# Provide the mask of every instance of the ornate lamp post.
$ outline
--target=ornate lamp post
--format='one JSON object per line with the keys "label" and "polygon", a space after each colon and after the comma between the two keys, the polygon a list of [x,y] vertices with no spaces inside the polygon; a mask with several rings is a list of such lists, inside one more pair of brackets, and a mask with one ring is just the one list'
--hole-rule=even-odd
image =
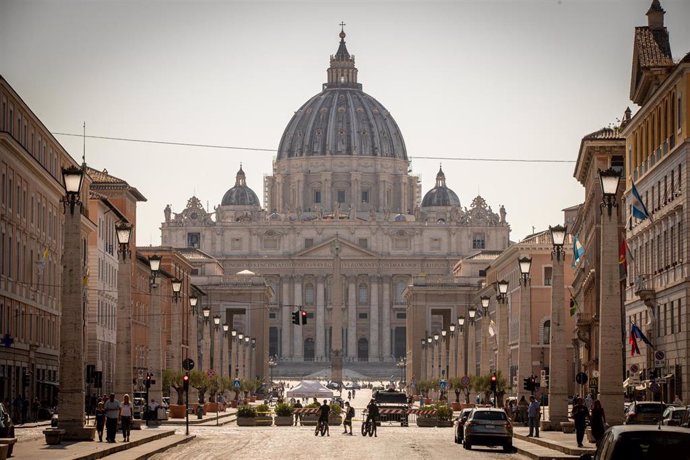
{"label": "ornate lamp post", "polygon": [[198,297],[195,295],[191,295],[189,298],[191,310],[191,314],[195,316],[197,315],[197,311]]}
{"label": "ornate lamp post", "polygon": [[[91,427],[85,427],[85,373],[84,358],[85,354],[82,268],[86,262],[81,260],[81,205],[80,196],[84,171],[80,168],[72,166],[62,170],[65,193],[63,204],[65,213],[62,260],[64,267],[62,274],[62,310],[60,320],[61,331],[60,336],[60,370],[59,374],[60,386],[59,398],[60,414],[60,428],[65,429],[64,439],[73,440],[93,440],[95,429]],[[78,204],[79,212],[73,212]],[[70,213],[66,213],[69,206]]]}
{"label": "ornate lamp post", "polygon": [[467,336],[468,344],[467,349],[468,371],[468,375],[476,375],[477,371],[476,340],[475,320],[477,311],[475,307],[471,306],[468,310],[469,321],[468,328],[468,338]]}
{"label": "ornate lamp post", "polygon": [[[601,248],[599,276],[600,282],[599,339],[599,399],[604,407],[610,408],[607,413],[607,422],[612,425],[623,423],[623,404],[624,400],[621,388],[623,380],[623,356],[622,347],[624,343],[622,335],[623,312],[621,302],[618,257],[619,240],[618,213],[612,213],[612,209],[618,206],[616,202],[620,180],[620,174],[616,169],[611,168],[604,171],[599,171],[603,196],[601,206],[602,210],[601,223]],[[605,207],[608,213],[602,212]]]}
{"label": "ornate lamp post", "polygon": [[434,338],[430,336],[426,338],[427,342],[427,370],[426,375],[429,380],[433,379],[433,347],[432,343]]}
{"label": "ornate lamp post", "polygon": [[244,335],[243,333],[239,333],[237,337],[238,340],[237,345],[237,354],[236,369],[236,373],[239,379],[244,379],[244,375],[242,374],[243,368],[242,364],[240,360],[240,354],[242,347],[244,343]]}
{"label": "ornate lamp post", "polygon": [[496,369],[500,371],[508,379],[510,374],[508,363],[509,348],[508,345],[508,309],[505,305],[508,300],[508,294],[509,282],[503,279],[496,283],[498,319],[498,345]]}
{"label": "ornate lamp post", "polygon": [[171,284],[173,295],[173,300],[176,304],[179,300],[180,294],[182,286],[182,281],[176,278],[175,278],[171,280]]}
{"label": "ornate lamp post", "polygon": [[151,383],[148,389],[148,397],[160,402],[162,399],[162,369],[161,324],[161,314],[160,295],[158,289],[159,285],[157,282],[161,265],[162,257],[157,255],[150,255],[148,259],[150,267],[150,276],[149,281],[151,304],[151,313],[153,320],[148,324],[156,326],[150,326],[148,330],[149,346],[148,373],[152,375]]}
{"label": "ornate lamp post", "polygon": [[426,359],[427,361],[426,352],[426,341],[425,337],[420,339],[421,343],[420,354],[421,359],[420,366],[420,371],[419,380],[427,380],[426,369]]}
{"label": "ornate lamp post", "polygon": [[564,290],[564,262],[565,256],[563,248],[567,230],[565,226],[557,225],[553,227],[549,226],[553,245],[552,256],[553,267],[552,278],[550,341],[549,384],[548,391],[549,399],[549,421],[553,430],[560,429],[560,423],[568,421],[567,394],[567,386],[568,364],[566,353],[566,346]]}
{"label": "ornate lamp post", "polygon": [[481,327],[482,325],[481,340],[480,375],[484,375],[488,373],[490,369],[490,364],[489,325],[490,321],[489,314],[490,297],[486,296],[481,296],[480,299],[482,310]]}
{"label": "ornate lamp post", "polygon": [[466,345],[464,332],[465,322],[465,316],[459,316],[458,319],[458,372],[459,376],[462,377],[467,375],[466,358]]}
{"label": "ornate lamp post", "polygon": [[273,356],[269,358],[268,364],[270,372],[270,383],[272,386],[273,380],[273,368],[277,366],[277,360]]}
{"label": "ornate lamp post", "polygon": [[212,338],[213,348],[211,352],[211,361],[210,359],[211,368],[215,370],[220,366],[221,362],[221,343],[219,331],[220,328],[221,316],[217,314],[212,317],[213,323],[213,329]]}
{"label": "ornate lamp post", "polygon": [[[532,373],[531,338],[531,302],[530,279],[529,275],[531,266],[532,259],[528,256],[518,258],[518,263],[520,272],[521,296],[521,302],[519,316],[519,333],[518,374],[527,377],[531,377]],[[526,398],[530,395],[522,387],[518,386],[518,397],[525,396]]]}
{"label": "ornate lamp post", "polygon": [[455,332],[456,326],[453,322],[449,326],[449,367],[448,378],[457,377],[457,355],[456,351],[457,349],[456,345]]}
{"label": "ornate lamp post", "polygon": [[224,374],[225,362],[225,358],[228,354],[225,350],[225,346],[228,345],[228,349],[229,351],[228,338],[229,325],[227,321],[222,324],[223,336],[222,334],[223,342],[223,347],[222,354],[220,360],[220,372],[221,378]]}
{"label": "ornate lamp post", "polygon": [[236,329],[232,329],[230,335],[231,335],[229,351],[229,378],[233,379],[237,377],[237,373],[232,371],[238,367],[233,355],[236,353],[237,343],[237,336],[238,332]]}
{"label": "ornate lamp post", "polygon": [[[119,395],[132,394],[133,374],[132,339],[132,303],[131,299],[132,283],[132,267],[130,243],[133,226],[126,222],[119,222],[115,226],[118,243],[118,254],[122,257],[118,257],[118,272],[117,276],[118,290],[116,321],[117,332],[116,351],[114,392]],[[128,254],[130,258],[128,262],[127,258]]]}

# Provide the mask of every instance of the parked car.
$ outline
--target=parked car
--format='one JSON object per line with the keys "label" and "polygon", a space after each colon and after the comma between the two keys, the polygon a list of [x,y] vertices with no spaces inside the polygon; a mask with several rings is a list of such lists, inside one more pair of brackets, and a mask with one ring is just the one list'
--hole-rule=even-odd
{"label": "parked car", "polygon": [[690,430],[678,427],[668,426],[660,426],[638,425],[634,426],[617,425],[608,429],[599,443],[595,455],[587,454],[580,456],[580,460],[632,460],[683,459],[687,458],[690,451]]}
{"label": "parked car", "polygon": [[340,386],[339,385],[337,382],[329,381],[326,385],[327,388],[333,390],[339,390]]}
{"label": "parked car", "polygon": [[513,427],[506,413],[503,409],[495,408],[475,408],[469,415],[464,426],[464,430],[463,445],[465,449],[470,450],[472,445],[497,446],[502,446],[504,451],[508,452],[512,451],[512,447]]}
{"label": "parked car", "polygon": [[344,385],[344,389],[349,390],[357,390],[361,389],[361,385],[359,383],[355,382],[349,382]]}
{"label": "parked car", "polygon": [[463,442],[464,436],[464,426],[470,413],[472,412],[473,408],[466,408],[461,411],[459,416],[456,419],[454,425],[455,439],[455,443],[459,444]]}
{"label": "parked car", "polygon": [[8,411],[5,407],[3,403],[0,403],[0,438],[15,438],[15,431],[13,422]]}
{"label": "parked car", "polygon": [[667,406],[663,402],[641,401],[633,401],[625,415],[624,425],[639,424],[656,424],[660,421]]}
{"label": "parked car", "polygon": [[661,424],[671,426],[681,426],[684,417],[687,412],[687,407],[683,406],[667,406],[662,415]]}

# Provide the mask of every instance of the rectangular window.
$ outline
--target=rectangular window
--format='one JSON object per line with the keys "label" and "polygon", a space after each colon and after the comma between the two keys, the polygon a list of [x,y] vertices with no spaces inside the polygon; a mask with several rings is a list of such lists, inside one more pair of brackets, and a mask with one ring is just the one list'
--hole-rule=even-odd
{"label": "rectangular window", "polygon": [[358,313],[358,319],[368,319],[368,313],[364,312],[362,313]]}
{"label": "rectangular window", "polygon": [[276,319],[277,317],[276,313],[271,312],[270,314],[269,312],[269,319]]}
{"label": "rectangular window", "polygon": [[343,190],[338,190],[337,193],[337,202],[343,204],[341,203],[345,203],[345,191]]}
{"label": "rectangular window", "polygon": [[321,202],[321,191],[319,190],[315,190],[314,193],[314,204],[320,204]]}
{"label": "rectangular window", "polygon": [[396,313],[396,319],[406,319],[406,313],[402,312],[404,313]]}
{"label": "rectangular window", "polygon": [[544,284],[546,286],[551,286],[552,284],[552,267],[548,266],[545,266],[544,268],[543,266]]}
{"label": "rectangular window", "polygon": [[472,248],[475,249],[485,249],[485,239],[484,234],[475,234],[473,238]]}
{"label": "rectangular window", "polygon": [[436,251],[441,250],[441,239],[439,238],[432,238],[430,243],[431,249]]}
{"label": "rectangular window", "polygon": [[361,202],[364,203],[369,203],[369,191],[362,191],[361,194]]}
{"label": "rectangular window", "polygon": [[187,247],[199,249],[200,247],[200,233],[196,232],[191,232],[187,234]]}
{"label": "rectangular window", "polygon": [[304,241],[304,249],[313,247],[314,243],[314,240],[311,238],[306,238]]}
{"label": "rectangular window", "polygon": [[365,238],[359,238],[358,243],[358,245],[362,248],[366,249],[368,246],[368,240]]}

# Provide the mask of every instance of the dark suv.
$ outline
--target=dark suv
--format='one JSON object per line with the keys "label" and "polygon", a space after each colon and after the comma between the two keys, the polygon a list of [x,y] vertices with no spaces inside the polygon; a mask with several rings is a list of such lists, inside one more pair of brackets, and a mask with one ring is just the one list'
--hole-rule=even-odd
{"label": "dark suv", "polygon": [[[400,422],[401,426],[408,426],[408,419],[407,412],[409,408],[408,399],[405,393],[390,389],[388,390],[381,390],[373,392],[373,397],[379,409],[380,414],[379,419],[380,422],[392,421],[396,422]],[[396,409],[395,413],[386,414],[382,409]]]}
{"label": "dark suv", "polygon": [[639,424],[657,424],[662,419],[662,415],[667,405],[661,402],[641,401],[634,401],[626,411],[624,425]]}

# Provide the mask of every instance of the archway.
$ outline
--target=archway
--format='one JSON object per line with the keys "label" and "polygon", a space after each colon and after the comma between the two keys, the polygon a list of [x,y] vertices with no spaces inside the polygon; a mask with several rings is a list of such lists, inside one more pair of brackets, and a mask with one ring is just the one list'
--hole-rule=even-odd
{"label": "archway", "polygon": [[360,338],[358,342],[357,351],[358,361],[368,361],[368,340],[365,338]]}

